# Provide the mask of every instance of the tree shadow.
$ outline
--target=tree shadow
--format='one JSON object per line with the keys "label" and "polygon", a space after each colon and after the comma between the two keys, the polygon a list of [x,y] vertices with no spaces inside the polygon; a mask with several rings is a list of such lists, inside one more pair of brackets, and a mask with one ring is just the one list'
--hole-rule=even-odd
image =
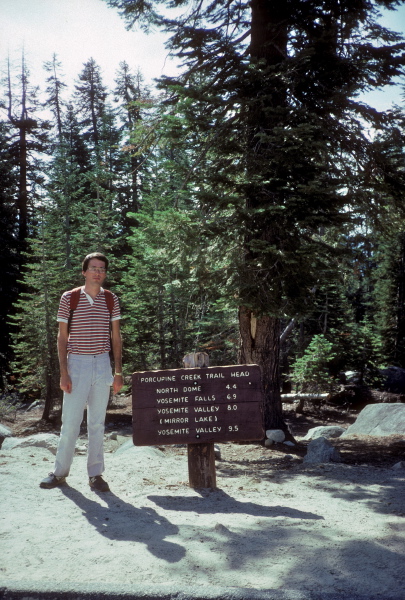
{"label": "tree shadow", "polygon": [[273,518],[282,516],[287,518],[307,520],[323,520],[323,517],[314,513],[301,511],[293,508],[281,506],[265,506],[251,502],[241,502],[230,496],[221,490],[214,490],[208,494],[201,492],[201,497],[177,496],[169,496],[149,495],[148,499],[165,510],[193,512],[200,514],[218,514],[222,513],[227,514],[231,513],[238,514],[251,515],[257,517],[266,517]]}
{"label": "tree shadow", "polygon": [[[379,514],[405,516],[405,496],[402,492],[403,484],[403,471],[377,467],[370,467],[366,464],[329,463],[303,466],[298,467],[288,463],[281,468],[278,460],[278,468],[275,467],[276,462],[266,458],[252,460],[243,460],[223,461],[218,467],[218,480],[226,482],[227,478],[233,480],[248,475],[261,481],[277,485],[282,485],[284,481],[290,481],[305,476],[309,486],[320,488],[329,493],[332,498],[338,498],[352,502],[362,501],[367,502],[370,509]],[[297,496],[299,492],[297,485]]]}
{"label": "tree shadow", "polygon": [[178,544],[165,540],[166,537],[178,534],[178,527],[157,513],[154,509],[147,507],[136,508],[131,504],[123,500],[111,492],[103,493],[100,497],[106,502],[107,506],[103,506],[87,497],[77,490],[66,484],[60,487],[61,492],[81,509],[83,515],[94,528],[105,538],[117,541],[128,541],[144,543],[151,554],[170,563],[179,562],[186,554],[185,548]]}

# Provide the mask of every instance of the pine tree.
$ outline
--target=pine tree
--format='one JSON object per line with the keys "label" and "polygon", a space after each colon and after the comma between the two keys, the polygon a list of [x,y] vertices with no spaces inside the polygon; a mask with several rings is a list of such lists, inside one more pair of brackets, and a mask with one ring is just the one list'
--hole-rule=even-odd
{"label": "pine tree", "polygon": [[12,79],[10,60],[8,60],[7,87],[7,111],[8,119],[14,132],[10,146],[10,150],[19,174],[18,192],[16,196],[16,203],[18,214],[18,235],[21,251],[23,251],[32,219],[36,185],[41,182],[42,178],[40,174],[41,166],[38,157],[47,150],[48,138],[47,132],[49,127],[48,123],[39,119],[37,113],[39,109],[38,88],[30,85],[30,75],[25,56],[23,51],[21,63],[21,70],[17,80],[17,87]]}
{"label": "pine tree", "polygon": [[[204,253],[211,267],[221,268],[217,261],[207,254],[207,247],[197,246],[195,242],[195,230],[198,226],[192,214],[172,207],[164,210],[142,211],[137,213],[138,223],[129,239],[131,251],[126,258],[127,262],[124,268],[126,275],[120,294],[125,307],[124,330],[126,359],[135,369],[144,370],[152,368],[177,368],[181,366],[183,356],[190,351],[209,351],[211,358],[217,364],[234,364],[236,353],[236,321],[233,313],[221,299],[219,290],[209,280],[205,286],[195,268],[197,254]],[[185,254],[185,239],[194,239],[194,246]]]}
{"label": "pine tree", "polygon": [[0,388],[3,389],[6,383],[6,376],[11,358],[11,344],[12,330],[10,330],[9,317],[13,312],[13,306],[17,298],[19,289],[17,283],[20,264],[18,237],[18,226],[16,205],[13,200],[18,186],[18,178],[9,149],[10,125],[0,121],[0,226],[1,230],[0,243],[0,294],[2,299],[0,305],[0,327],[2,334],[0,338]]}
{"label": "pine tree", "polygon": [[30,259],[24,271],[24,291],[20,294],[17,304],[18,312],[13,318],[16,328],[13,344],[15,357],[13,371],[17,379],[17,388],[20,395],[30,398],[41,397],[45,402],[42,419],[49,420],[52,409],[57,401],[61,399],[56,338],[57,331],[56,314],[60,295],[59,290],[64,288],[63,251],[62,243],[58,243],[59,223],[54,220],[54,215],[43,206],[39,214],[35,234],[29,242],[29,253]]}
{"label": "pine tree", "polygon": [[100,131],[107,95],[106,87],[103,85],[100,67],[96,63],[92,57],[84,64],[84,67],[75,86],[75,96],[78,114],[81,118],[80,124],[85,128],[85,135],[88,139],[91,145],[97,155],[100,138]]}
{"label": "pine tree", "polygon": [[200,159],[208,169],[201,170],[199,163],[188,176],[189,188],[197,205],[206,207],[206,229],[222,237],[232,230],[240,241],[240,255],[227,282],[229,297],[238,294],[240,329],[242,342],[241,361],[259,363],[262,368],[265,397],[265,427],[283,427],[280,396],[278,360],[281,316],[301,316],[309,307],[310,291],[329,269],[334,250],[324,239],[325,230],[351,223],[356,213],[367,211],[370,191],[380,183],[373,175],[373,142],[368,135],[368,128],[382,129],[388,123],[386,115],[381,115],[358,100],[360,92],[389,83],[403,71],[403,45],[400,37],[378,26],[376,19],[378,6],[394,8],[398,2],[363,0],[357,3],[325,0],[316,2],[255,0],[248,2],[181,3],[189,12],[175,19],[158,13],[160,2],[151,2],[147,7],[139,0],[107,0],[108,5],[119,8],[131,26],[135,21],[159,24],[171,33],[170,49],[183,60],[183,74],[177,79],[165,79],[164,84],[172,95],[169,104],[173,116],[180,102],[188,115],[188,138],[201,140]]}
{"label": "pine tree", "polygon": [[[143,152],[142,144],[138,141],[147,137],[147,131],[150,126],[150,110],[153,104],[149,88],[144,85],[144,79],[139,68],[133,75],[126,62],[121,62],[115,80],[114,99],[118,106],[117,113],[121,123],[121,131],[122,137],[120,151],[121,159],[118,167],[115,186],[119,208],[121,212],[124,240],[126,235],[130,233],[130,227],[137,224],[135,215],[140,209],[145,196],[144,183],[150,169],[148,151]],[[129,249],[124,246],[121,252],[126,253]]]}
{"label": "pine tree", "polygon": [[61,80],[61,70],[62,66],[61,62],[57,60],[57,55],[53,53],[52,61],[44,62],[44,69],[49,75],[46,81],[48,85],[46,89],[47,97],[45,106],[51,109],[54,116],[55,122],[57,128],[59,140],[62,141],[63,117],[64,102],[62,97],[64,88],[68,85]]}
{"label": "pine tree", "polygon": [[61,294],[66,290],[82,284],[81,262],[86,254],[93,251],[100,251],[110,254],[118,241],[119,217],[115,211],[115,195],[112,189],[115,147],[118,138],[115,132],[114,116],[105,106],[97,122],[97,148],[86,140],[86,133],[77,121],[73,106],[68,104],[65,113],[61,110],[63,106],[59,97],[54,99],[53,156],[47,168],[47,178],[41,189],[41,202],[36,203],[36,210],[27,247],[27,265],[22,274],[23,291],[17,303],[17,313],[14,318],[16,329],[13,346],[15,356],[14,367],[20,393],[39,394],[45,401],[43,419],[49,419],[53,408],[60,398],[59,379],[56,338],[57,331],[56,314]]}

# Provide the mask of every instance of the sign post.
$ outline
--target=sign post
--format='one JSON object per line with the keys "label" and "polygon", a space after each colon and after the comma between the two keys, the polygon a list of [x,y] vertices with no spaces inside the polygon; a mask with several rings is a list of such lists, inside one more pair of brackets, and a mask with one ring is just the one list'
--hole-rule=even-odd
{"label": "sign post", "polygon": [[[213,464],[214,442],[261,440],[264,436],[263,419],[263,403],[260,366],[256,365],[238,365],[232,366],[161,370],[134,373],[132,379],[133,421],[133,441],[135,445],[182,444],[189,444],[189,478],[191,487],[215,487],[215,468],[207,468],[208,464]],[[199,445],[194,450],[190,445]]]}
{"label": "sign post", "polygon": [[[194,489],[209,488],[216,489],[216,475],[215,450],[213,441],[207,443],[195,443],[187,445],[188,464],[189,482],[189,486]],[[205,367],[209,367],[209,358],[207,353],[190,353],[183,357],[183,364],[185,368]]]}

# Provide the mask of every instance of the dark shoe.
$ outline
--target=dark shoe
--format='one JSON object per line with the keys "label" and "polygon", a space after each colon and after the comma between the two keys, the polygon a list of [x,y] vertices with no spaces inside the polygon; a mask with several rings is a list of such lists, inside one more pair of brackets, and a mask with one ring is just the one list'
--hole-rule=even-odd
{"label": "dark shoe", "polygon": [[62,484],[66,481],[66,477],[62,476],[56,476],[52,473],[50,473],[46,478],[41,481],[40,486],[41,488],[45,488],[50,489],[58,486]]}
{"label": "dark shoe", "polygon": [[110,489],[107,482],[104,481],[101,475],[97,476],[91,477],[89,479],[89,484],[91,488],[97,491],[103,492],[107,492],[111,490]]}

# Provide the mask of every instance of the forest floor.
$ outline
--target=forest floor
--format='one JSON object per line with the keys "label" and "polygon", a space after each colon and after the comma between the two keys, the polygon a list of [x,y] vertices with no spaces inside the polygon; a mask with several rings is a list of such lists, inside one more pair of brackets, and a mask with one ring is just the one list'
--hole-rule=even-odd
{"label": "forest floor", "polygon": [[[276,443],[268,450],[258,443],[220,443],[221,457],[216,463],[217,490],[193,490],[188,486],[187,448],[172,446],[133,448],[125,452],[114,452],[122,443],[131,438],[131,401],[120,396],[108,410],[105,430],[118,433],[115,440],[106,435],[106,480],[110,483],[111,493],[99,494],[90,491],[86,476],[86,436],[84,427],[81,436],[82,448],[75,457],[67,483],[52,490],[41,490],[39,482],[52,468],[53,456],[47,449],[31,447],[0,452],[0,537],[5,551],[0,561],[0,585],[18,581],[28,583],[54,582],[65,585],[143,585],[172,583],[182,589],[188,586],[225,586],[265,590],[284,589],[360,595],[367,598],[402,599],[405,586],[405,471],[392,469],[395,463],[405,460],[405,442],[402,436],[345,438],[332,441],[341,453],[342,462],[313,465],[302,464],[308,442],[302,439],[310,428],[320,425],[350,426],[358,414],[354,411],[343,411],[330,407],[315,411],[306,405],[304,414],[296,415],[291,405],[285,405],[285,417],[297,441],[295,448]],[[17,411],[15,421],[2,421],[17,436],[59,432],[56,416],[51,424],[41,421],[41,408],[26,412]]]}

